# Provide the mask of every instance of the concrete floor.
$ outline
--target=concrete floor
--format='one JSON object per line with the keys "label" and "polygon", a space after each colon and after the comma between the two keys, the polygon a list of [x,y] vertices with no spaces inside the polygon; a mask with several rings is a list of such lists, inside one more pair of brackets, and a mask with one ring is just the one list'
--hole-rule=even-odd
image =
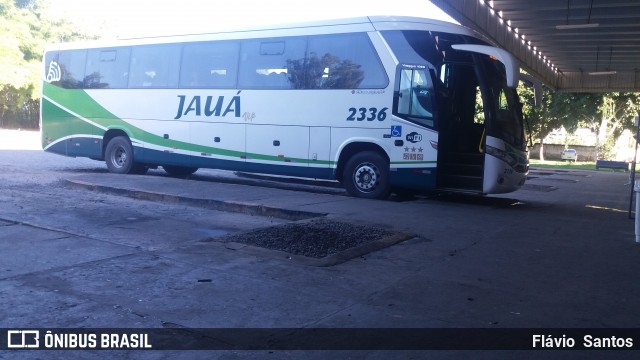
{"label": "concrete floor", "polygon": [[[356,199],[332,191],[298,191],[245,184],[222,183],[205,171],[195,180],[175,179],[158,175],[124,176],[86,171],[65,175],[61,189],[77,197],[101,198],[104,208],[67,207],[62,211],[42,210],[41,199],[24,200],[23,209],[17,209],[18,197],[6,192],[0,214],[0,308],[1,327],[268,328],[638,328],[640,291],[636,278],[640,271],[640,247],[634,240],[634,224],[627,216],[629,196],[628,174],[609,172],[560,172],[533,170],[527,187],[515,193],[484,198],[444,195],[404,201],[380,201]],[[230,249],[214,241],[200,241],[214,230],[236,231],[285,222],[272,213],[267,217],[206,209],[213,204],[229,204],[233,208],[267,208],[276,211],[325,214],[330,218],[362,224],[373,224],[417,235],[412,239],[332,267],[305,266],[275,252],[269,255]],[[108,352],[96,354],[117,358],[372,358],[523,358],[631,358],[634,352],[548,352],[380,351],[300,352],[294,351],[144,352]],[[31,358],[82,357],[80,352],[24,352]],[[3,352],[0,358],[15,358],[15,353]],[[136,235],[146,228],[153,228],[147,236]],[[126,211],[118,204],[127,201]]]}

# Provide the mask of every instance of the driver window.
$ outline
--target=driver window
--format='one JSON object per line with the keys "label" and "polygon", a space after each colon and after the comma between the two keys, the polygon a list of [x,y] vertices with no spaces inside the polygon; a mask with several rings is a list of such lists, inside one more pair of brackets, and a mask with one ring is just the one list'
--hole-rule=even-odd
{"label": "driver window", "polygon": [[402,117],[428,127],[434,127],[432,99],[432,87],[430,81],[429,74],[427,69],[401,69],[397,111],[398,115]]}

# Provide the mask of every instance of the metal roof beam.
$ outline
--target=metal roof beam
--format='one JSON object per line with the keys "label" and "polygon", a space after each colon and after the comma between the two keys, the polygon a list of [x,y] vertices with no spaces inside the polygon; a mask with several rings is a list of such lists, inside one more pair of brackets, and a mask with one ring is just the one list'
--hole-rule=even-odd
{"label": "metal roof beam", "polygon": [[[524,70],[541,80],[550,88],[561,91],[605,92],[620,91],[640,91],[640,26],[640,0],[612,0],[608,1],[572,0],[568,3],[561,0],[540,0],[532,1],[510,0],[493,0],[493,11],[488,5],[489,1],[471,0],[430,0],[462,24],[477,31],[515,56]],[[587,22],[600,24],[595,28],[558,30],[555,26],[565,24],[582,24]],[[606,71],[615,70],[615,75],[589,75],[589,73]],[[507,27],[506,20],[510,20],[511,28]],[[513,32],[518,27],[518,36]],[[558,71],[548,65],[553,64]],[[503,19],[497,16],[500,11]]]}

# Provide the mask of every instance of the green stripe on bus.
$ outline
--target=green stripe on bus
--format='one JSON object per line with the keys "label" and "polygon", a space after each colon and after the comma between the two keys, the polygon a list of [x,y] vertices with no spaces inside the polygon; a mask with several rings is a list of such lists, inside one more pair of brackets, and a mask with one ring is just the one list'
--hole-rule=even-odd
{"label": "green stripe on bus", "polygon": [[[131,124],[117,117],[105,109],[83,90],[74,90],[62,89],[47,83],[43,83],[43,92],[44,96],[66,108],[69,112],[44,99],[42,103],[47,105],[47,111],[43,112],[49,115],[42,121],[47,123],[47,130],[52,124],[55,130],[45,135],[54,141],[65,136],[83,133],[77,130],[87,129],[84,134],[104,135],[104,131],[89,123],[71,114],[72,112],[82,117],[108,129],[126,129],[131,135],[132,140],[136,140],[162,147],[229,157],[246,157],[250,159],[277,162],[310,163],[311,161],[305,158],[282,157],[270,155],[229,150],[169,139],[150,133]],[[314,160],[313,164],[330,165],[334,162],[327,160]],[[73,134],[67,131],[73,129]]]}

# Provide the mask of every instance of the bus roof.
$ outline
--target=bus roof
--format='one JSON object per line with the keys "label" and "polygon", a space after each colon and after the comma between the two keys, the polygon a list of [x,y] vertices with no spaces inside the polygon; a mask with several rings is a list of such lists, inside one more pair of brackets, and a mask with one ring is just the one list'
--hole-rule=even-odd
{"label": "bus roof", "polygon": [[125,46],[151,44],[190,42],[220,40],[237,40],[253,38],[261,38],[291,36],[373,31],[380,30],[415,30],[438,31],[480,37],[478,34],[469,29],[457,24],[428,18],[387,16],[369,16],[352,18],[332,19],[310,22],[275,25],[267,25],[260,27],[195,34],[167,35],[152,37],[109,39],[54,44],[47,46],[46,51]]}

